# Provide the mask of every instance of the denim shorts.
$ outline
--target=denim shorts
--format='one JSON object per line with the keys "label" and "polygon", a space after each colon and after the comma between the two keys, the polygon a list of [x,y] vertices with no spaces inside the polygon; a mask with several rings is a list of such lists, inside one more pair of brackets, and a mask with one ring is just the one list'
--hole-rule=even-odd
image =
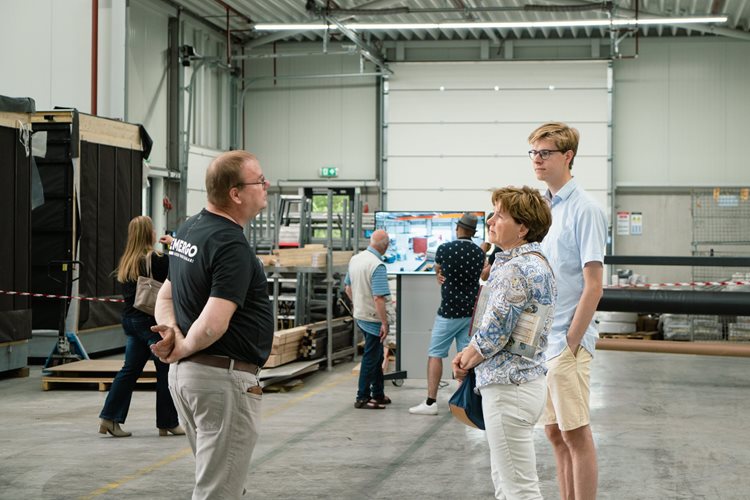
{"label": "denim shorts", "polygon": [[437,315],[434,322],[432,332],[430,346],[428,352],[428,357],[443,358],[447,358],[453,340],[455,339],[457,351],[460,352],[469,344],[469,336],[471,317],[450,319]]}

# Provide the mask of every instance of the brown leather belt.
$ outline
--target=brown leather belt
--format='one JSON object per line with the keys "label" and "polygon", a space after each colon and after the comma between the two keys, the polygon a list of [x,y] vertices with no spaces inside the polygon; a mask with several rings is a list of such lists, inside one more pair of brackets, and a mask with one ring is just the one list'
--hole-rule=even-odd
{"label": "brown leather belt", "polygon": [[227,357],[199,353],[197,353],[181,360],[182,361],[188,361],[209,366],[225,369],[230,369],[257,374],[261,371],[257,364],[232,359]]}

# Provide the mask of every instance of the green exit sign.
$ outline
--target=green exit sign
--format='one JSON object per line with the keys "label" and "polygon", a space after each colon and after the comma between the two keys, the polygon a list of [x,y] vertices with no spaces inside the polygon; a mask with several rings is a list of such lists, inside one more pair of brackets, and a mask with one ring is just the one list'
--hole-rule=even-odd
{"label": "green exit sign", "polygon": [[321,167],[320,172],[320,177],[329,178],[339,177],[338,176],[338,168],[336,167]]}

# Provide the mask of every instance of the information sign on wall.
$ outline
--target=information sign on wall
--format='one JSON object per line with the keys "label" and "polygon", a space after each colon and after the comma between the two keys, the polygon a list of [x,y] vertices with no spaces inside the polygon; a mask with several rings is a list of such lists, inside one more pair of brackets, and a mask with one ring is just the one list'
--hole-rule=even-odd
{"label": "information sign on wall", "polygon": [[617,231],[617,235],[630,235],[630,212],[621,211],[617,213],[617,226],[616,224]]}
{"label": "information sign on wall", "polygon": [[643,217],[641,212],[630,212],[630,235],[641,235],[643,228]]}

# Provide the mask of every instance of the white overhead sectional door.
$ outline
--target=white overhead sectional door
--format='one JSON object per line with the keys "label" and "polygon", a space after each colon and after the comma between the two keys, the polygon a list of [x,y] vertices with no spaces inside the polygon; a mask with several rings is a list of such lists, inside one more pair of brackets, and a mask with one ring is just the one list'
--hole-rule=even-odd
{"label": "white overhead sectional door", "polygon": [[534,128],[547,121],[563,121],[577,128],[581,134],[581,140],[572,171],[578,182],[598,199],[603,207],[607,207],[608,157],[610,149],[609,118],[608,68],[607,61],[543,62],[391,63],[394,74],[389,79],[385,113],[385,152],[387,160],[385,167],[386,205],[387,210],[489,210],[491,189],[508,185],[529,185],[541,189],[545,186],[535,179],[527,153],[529,146],[526,138]]}

